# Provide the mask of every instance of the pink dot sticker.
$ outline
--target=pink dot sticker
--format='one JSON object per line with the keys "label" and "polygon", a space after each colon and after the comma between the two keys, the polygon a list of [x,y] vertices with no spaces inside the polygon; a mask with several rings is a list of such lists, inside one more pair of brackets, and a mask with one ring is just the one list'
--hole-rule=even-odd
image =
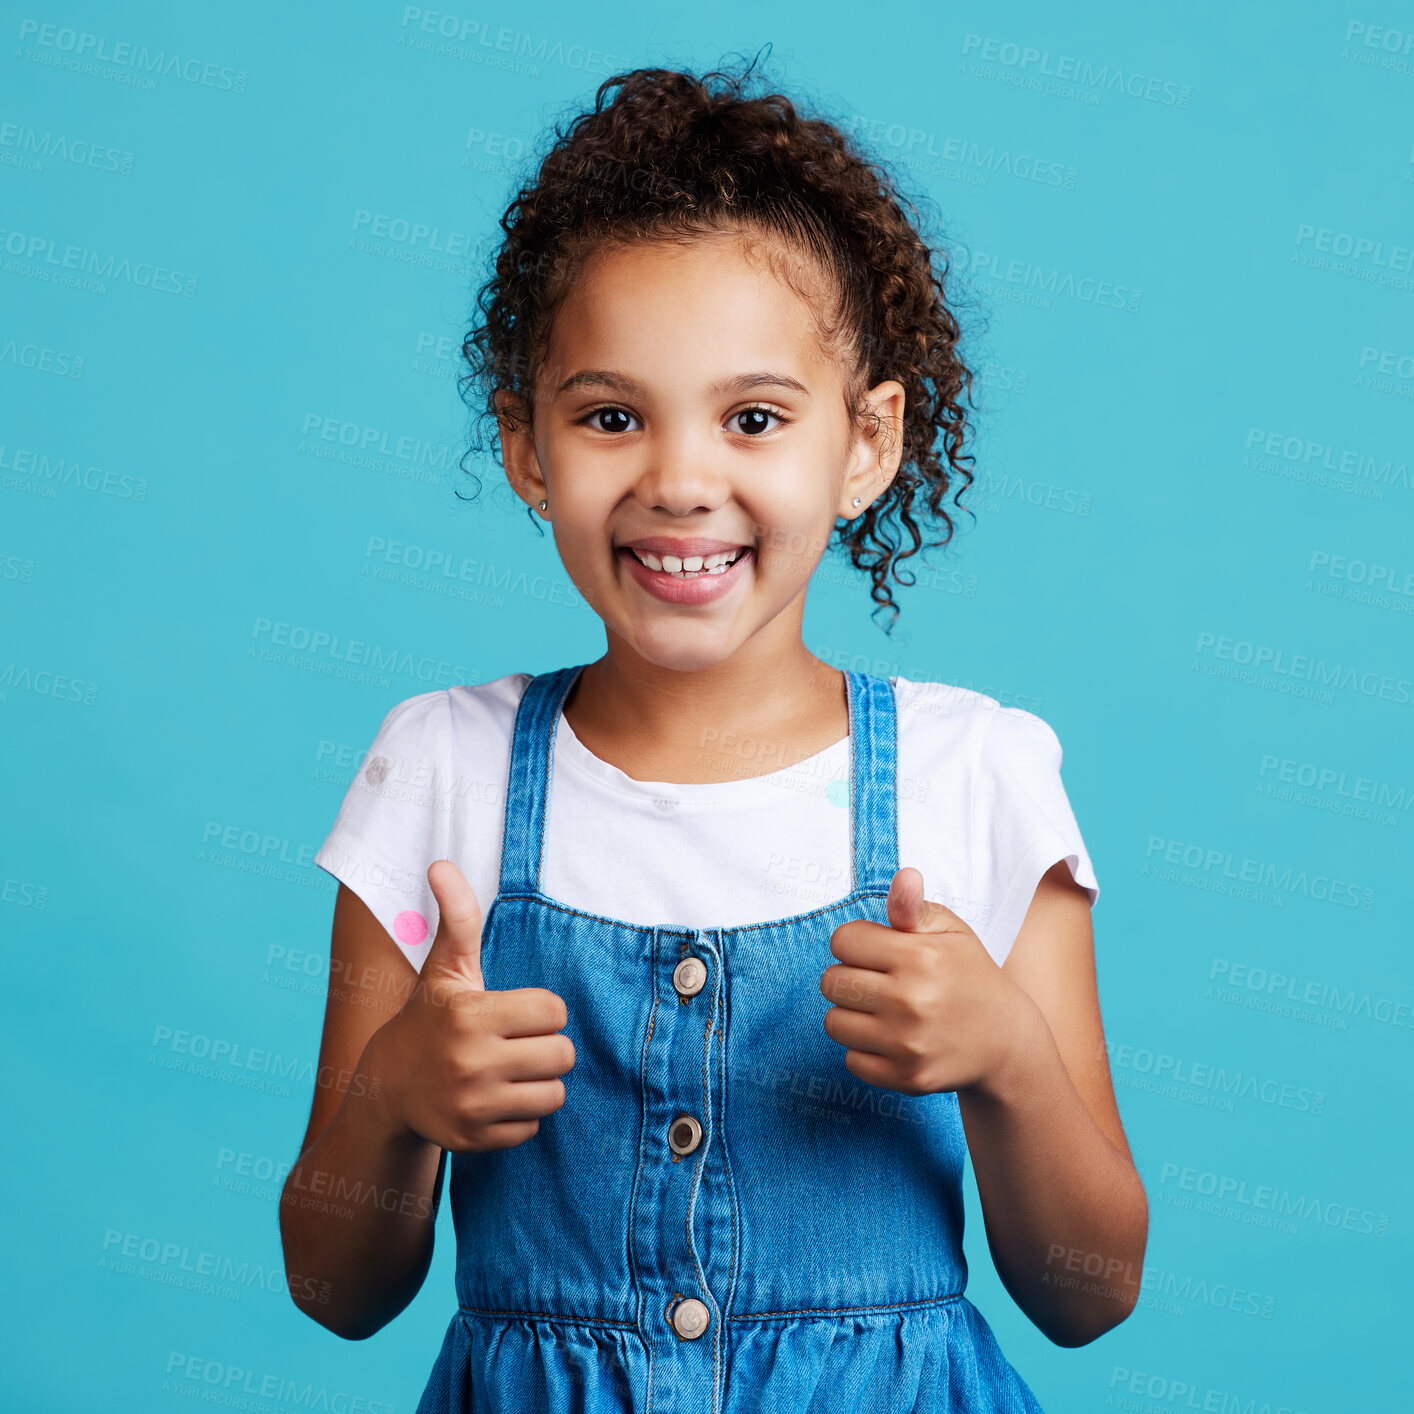
{"label": "pink dot sticker", "polygon": [[426,939],[429,931],[426,919],[420,912],[409,910],[398,914],[394,921],[394,933],[398,940],[406,946],[416,946]]}

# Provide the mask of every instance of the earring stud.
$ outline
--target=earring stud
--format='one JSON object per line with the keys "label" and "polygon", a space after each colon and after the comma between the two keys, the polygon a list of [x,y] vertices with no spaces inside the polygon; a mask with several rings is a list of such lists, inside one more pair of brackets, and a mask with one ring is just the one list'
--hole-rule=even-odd
{"label": "earring stud", "polygon": [[861,497],[854,497],[852,503],[855,508],[859,507],[861,503]]}
{"label": "earring stud", "polygon": [[539,508],[543,513],[547,508],[547,502],[544,498],[539,501]]}

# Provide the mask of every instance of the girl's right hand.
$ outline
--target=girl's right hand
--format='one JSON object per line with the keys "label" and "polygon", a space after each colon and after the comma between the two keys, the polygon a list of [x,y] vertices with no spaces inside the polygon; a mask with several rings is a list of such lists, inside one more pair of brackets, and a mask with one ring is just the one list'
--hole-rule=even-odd
{"label": "girl's right hand", "polygon": [[413,992],[400,1011],[373,1038],[378,1051],[373,1067],[383,1079],[381,1103],[394,1126],[455,1153],[513,1148],[538,1133],[539,1118],[562,1107],[566,1088],[558,1077],[573,1068],[576,1053],[571,1039],[559,1032],[568,1021],[566,1003],[554,991],[533,987],[488,992],[480,968],[482,913],[474,891],[453,862],[438,859],[426,874],[439,907],[439,926]]}

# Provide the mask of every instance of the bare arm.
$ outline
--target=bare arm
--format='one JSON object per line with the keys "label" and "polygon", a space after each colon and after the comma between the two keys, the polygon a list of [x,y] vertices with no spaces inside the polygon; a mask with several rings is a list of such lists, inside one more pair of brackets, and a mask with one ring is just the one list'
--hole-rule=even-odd
{"label": "bare arm", "polygon": [[418,976],[359,897],[341,884],[336,897],[331,946],[330,983],[311,1115],[298,1160],[284,1184],[279,1213],[288,1285],[296,1305],[318,1323],[346,1339],[366,1339],[399,1314],[415,1297],[430,1265],[444,1151],[393,1122],[382,1107],[378,1032],[405,1004]]}
{"label": "bare arm", "polygon": [[986,1085],[959,1090],[960,1109],[977,1180],[990,1249],[1002,1283],[1036,1326],[1056,1344],[1073,1347],[1091,1342],[1126,1318],[1138,1300],[1148,1229],[1148,1204],[1124,1135],[1109,1072],[1097,992],[1089,901],[1062,860],[1044,875],[1003,969],[1028,998],[1006,1063]]}
{"label": "bare arm", "polygon": [[564,1074],[575,1064],[564,999],[545,988],[486,989],[480,963],[482,911],[475,894],[454,862],[438,859],[429,866],[428,880],[438,904],[438,931],[419,971],[410,966],[358,898],[341,886],[336,900],[329,996],[314,1103],[303,1150],[283,1189],[280,1214],[288,1283],[295,1305],[333,1332],[353,1340],[372,1335],[406,1307],[420,1288],[431,1260],[444,1152],[463,1154],[513,1148],[538,1134],[539,1120],[565,1104]]}

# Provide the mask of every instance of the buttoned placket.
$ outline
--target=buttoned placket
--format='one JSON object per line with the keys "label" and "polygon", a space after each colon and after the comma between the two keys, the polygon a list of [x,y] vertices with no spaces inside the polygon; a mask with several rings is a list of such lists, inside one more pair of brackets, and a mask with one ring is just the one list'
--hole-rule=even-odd
{"label": "buttoned placket", "polygon": [[646,1332],[653,1356],[652,1404],[656,1414],[703,1409],[703,1387],[712,1388],[711,1410],[719,1409],[722,1377],[722,1309],[714,1279],[729,1273],[730,1249],[721,1247],[723,1229],[714,1196],[703,1187],[709,1159],[716,1161],[721,1019],[723,997],[721,945],[710,931],[664,928],[655,929],[652,973],[655,1001],[644,1052],[645,1133],[650,1136],[633,1201],[636,1275],[644,1295]]}

